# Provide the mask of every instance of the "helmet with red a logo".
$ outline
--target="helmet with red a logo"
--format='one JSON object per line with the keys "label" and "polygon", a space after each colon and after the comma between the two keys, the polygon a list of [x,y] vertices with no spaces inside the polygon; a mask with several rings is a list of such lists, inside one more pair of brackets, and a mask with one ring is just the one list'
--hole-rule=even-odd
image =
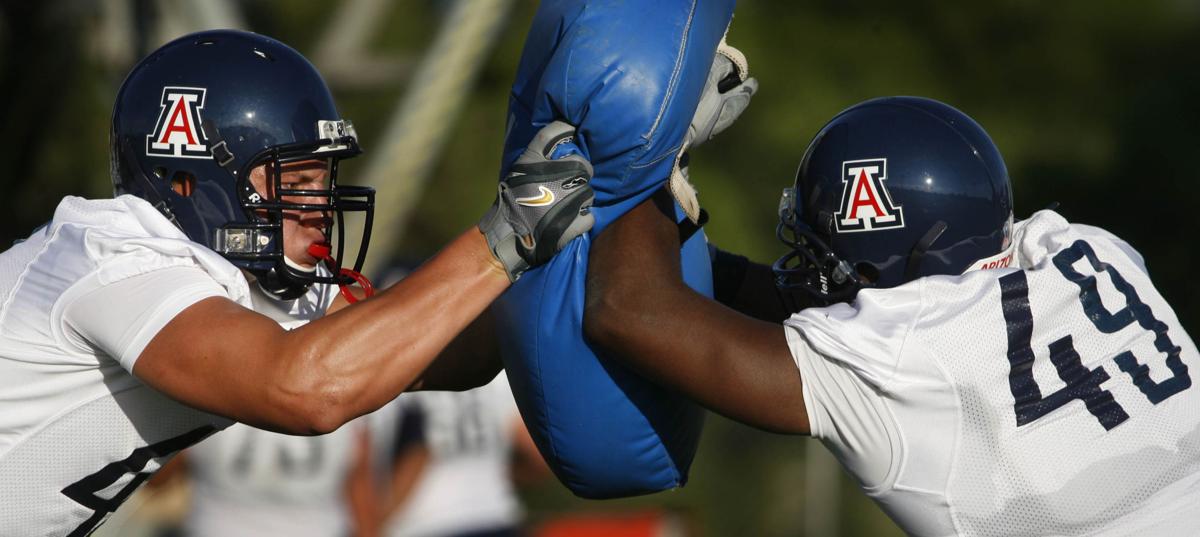
{"label": "helmet with red a logo", "polygon": [[[164,45],[137,63],[122,84],[113,109],[110,143],[111,172],[116,195],[133,194],[151,203],[194,241],[215,250],[236,265],[254,274],[263,290],[282,298],[296,298],[314,283],[351,283],[339,265],[343,252],[344,212],[364,212],[366,217],[353,271],[361,270],[370,234],[374,189],[337,184],[338,161],[361,153],[352,124],[340,118],[326,84],[311,63],[296,51],[274,39],[244,31],[218,30],[189,34]],[[287,210],[319,212],[329,216],[323,235],[336,244],[337,257],[325,255],[326,270],[307,269],[285,258],[283,250],[283,221]],[[298,190],[285,188],[280,182],[281,166],[300,161],[320,161],[327,166],[328,188]],[[268,192],[259,192],[250,181],[250,171],[265,165]],[[283,198],[306,200],[298,204]]]}
{"label": "helmet with red a logo", "polygon": [[934,100],[915,97],[886,97],[859,103],[838,114],[817,133],[802,159],[794,188],[786,189],[780,207],[779,238],[792,249],[773,266],[781,290],[800,292],[821,304],[851,300],[864,287],[889,288],[929,275],[960,274],[974,267],[1003,265],[1011,260],[1012,206],[1011,186],[1003,159],[988,135],[974,120],[951,106]]}

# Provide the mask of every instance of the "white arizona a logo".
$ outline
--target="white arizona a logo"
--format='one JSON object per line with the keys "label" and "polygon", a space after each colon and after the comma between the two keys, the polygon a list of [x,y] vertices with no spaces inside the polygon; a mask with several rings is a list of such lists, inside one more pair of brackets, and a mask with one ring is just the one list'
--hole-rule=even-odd
{"label": "white arizona a logo", "polygon": [[902,207],[895,206],[883,181],[887,179],[887,158],[848,161],[843,162],[842,179],[844,186],[839,212],[835,216],[835,227],[838,232],[853,232],[904,227]]}
{"label": "white arizona a logo", "polygon": [[178,87],[164,87],[161,102],[161,111],[153,133],[147,136],[146,155],[188,158],[212,158],[202,130],[200,112],[204,105],[206,89],[202,88]]}

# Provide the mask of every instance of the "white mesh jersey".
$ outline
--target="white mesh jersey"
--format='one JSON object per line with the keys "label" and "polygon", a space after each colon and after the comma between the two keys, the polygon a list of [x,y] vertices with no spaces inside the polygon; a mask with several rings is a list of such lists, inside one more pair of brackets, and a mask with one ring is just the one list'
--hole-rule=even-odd
{"label": "white mesh jersey", "polygon": [[512,432],[519,415],[505,374],[501,373],[495,380],[482,387],[462,392],[419,392],[402,395],[403,404],[416,406],[424,421],[424,439],[430,451],[430,459],[404,508],[388,521],[384,534],[394,537],[423,537],[456,534],[515,526],[521,519],[521,510],[509,475],[513,443]]}
{"label": "white mesh jersey", "polygon": [[229,421],[179,404],[140,383],[131,373],[141,350],[163,325],[189,305],[209,296],[225,296],[249,307],[248,284],[238,269],[215,253],[192,242],[145,201],[127,195],[113,200],[63,199],[51,222],[0,255],[0,536],[84,535],[104,520],[130,493],[177,451],[228,425]]}
{"label": "white mesh jersey", "polygon": [[820,438],[859,481],[863,489],[907,532],[918,535],[1195,535],[1200,529],[1200,388],[1192,382],[1200,372],[1200,354],[1173,311],[1152,284],[1140,255],[1120,239],[1098,228],[1071,224],[1053,212],[1043,211],[1016,225],[1016,269],[978,270],[956,277],[927,277],[893,289],[861,291],[855,303],[802,311],[786,322],[788,340],[801,374],[813,436]]}
{"label": "white mesh jersey", "polygon": [[185,524],[187,534],[196,537],[218,536],[225,537],[271,535],[313,536],[349,535],[351,530],[346,500],[346,486],[355,456],[357,421],[326,435],[309,437],[290,436],[256,429],[242,424],[236,424],[187,450],[189,475],[193,478],[191,505]]}

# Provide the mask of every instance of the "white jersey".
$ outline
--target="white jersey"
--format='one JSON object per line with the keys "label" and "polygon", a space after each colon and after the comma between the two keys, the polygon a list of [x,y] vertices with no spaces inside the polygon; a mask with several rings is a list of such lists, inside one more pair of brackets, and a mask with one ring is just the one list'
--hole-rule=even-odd
{"label": "white jersey", "polygon": [[117,199],[89,201],[69,196],[59,205],[51,222],[0,256],[0,536],[83,535],[102,522],[136,488],[175,453],[231,423],[227,420],[184,406],[143,385],[131,373],[139,353],[159,329],[183,309],[209,296],[224,296],[249,307],[248,284],[238,269],[215,253],[192,242],[145,201],[125,195]]}
{"label": "white jersey", "polygon": [[257,429],[241,424],[236,424],[187,450],[189,476],[193,483],[190,509],[184,524],[188,535],[195,537],[219,536],[226,537],[270,535],[308,536],[317,537],[351,534],[351,528],[346,499],[346,484],[354,461],[358,427],[352,422],[327,435],[310,437],[290,436]]}
{"label": "white jersey", "polygon": [[821,439],[860,482],[862,487],[907,532],[918,535],[1024,536],[1033,535],[1195,535],[1200,529],[1200,390],[1191,380],[1200,373],[1200,354],[1170,307],[1153,287],[1140,255],[1121,240],[1098,228],[1070,224],[1054,212],[1042,211],[1015,227],[1017,269],[980,270],[955,277],[928,277],[893,289],[861,291],[855,303],[802,311],[786,322],[787,337],[800,371],[813,435]]}
{"label": "white jersey", "polygon": [[428,537],[517,526],[521,517],[520,507],[513,489],[510,474],[513,441],[512,432],[519,415],[505,375],[501,373],[495,380],[482,387],[462,392],[416,392],[402,396],[403,405],[413,405],[420,418],[406,412],[406,420],[422,421],[424,440],[430,451],[430,459],[410,497],[401,510],[387,524],[385,534],[394,537]]}

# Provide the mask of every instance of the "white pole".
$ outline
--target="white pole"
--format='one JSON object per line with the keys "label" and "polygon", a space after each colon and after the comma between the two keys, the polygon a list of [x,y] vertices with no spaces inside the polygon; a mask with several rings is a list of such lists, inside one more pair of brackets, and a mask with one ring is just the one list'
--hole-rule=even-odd
{"label": "white pole", "polygon": [[[501,33],[513,0],[458,0],[447,12],[438,34],[410,79],[409,87],[388,123],[380,142],[374,144],[361,182],[378,189],[371,247],[374,254],[369,256],[364,271],[369,274],[380,268],[398,243],[413,207],[419,199],[428,181],[430,172],[489,52]],[[347,235],[346,253],[351,256],[358,248],[356,233]]]}

